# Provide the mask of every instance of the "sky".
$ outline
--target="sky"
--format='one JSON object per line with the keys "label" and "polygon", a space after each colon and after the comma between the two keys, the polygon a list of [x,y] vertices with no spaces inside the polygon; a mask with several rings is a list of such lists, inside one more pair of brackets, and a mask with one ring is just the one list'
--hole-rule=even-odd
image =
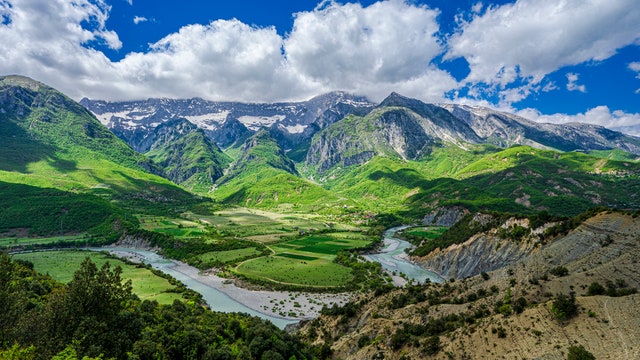
{"label": "sky", "polygon": [[640,5],[637,0],[524,0],[502,1],[435,0],[333,1],[284,0],[259,1],[163,0],[0,0],[0,75],[18,74],[28,76],[57,88],[78,101],[83,97],[115,101],[158,97],[181,98],[200,97],[209,100],[255,102],[300,101],[337,89],[364,96],[377,103],[393,91],[428,102],[481,105],[516,113],[533,120],[557,123],[576,121],[592,123],[640,136]]}

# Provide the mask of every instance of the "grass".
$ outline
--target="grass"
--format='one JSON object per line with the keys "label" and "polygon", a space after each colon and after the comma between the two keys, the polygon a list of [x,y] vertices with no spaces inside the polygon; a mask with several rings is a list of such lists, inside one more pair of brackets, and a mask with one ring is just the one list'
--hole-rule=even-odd
{"label": "grass", "polygon": [[146,230],[174,236],[178,238],[189,238],[202,236],[205,232],[204,226],[196,222],[180,218],[172,218],[164,216],[142,215],[138,215],[141,227]]}
{"label": "grass", "polygon": [[35,238],[27,237],[12,237],[0,238],[0,248],[6,247],[10,248],[11,247],[21,246],[36,245],[57,244],[64,243],[80,243],[84,242],[87,238],[87,234],[82,234],[78,235],[59,236],[51,237],[39,237]]}
{"label": "grass", "polygon": [[300,286],[323,287],[340,287],[352,280],[351,269],[337,264],[327,259],[319,258],[312,261],[307,261],[277,256],[269,256],[247,261],[241,264],[235,271],[250,278],[256,278],[283,284]]}
{"label": "grass", "polygon": [[225,264],[230,263],[234,263],[238,261],[249,257],[253,257],[261,254],[261,251],[252,247],[247,248],[231,250],[211,252],[199,255],[198,257],[204,262],[213,263],[221,263]]}
{"label": "grass", "polygon": [[122,279],[132,281],[133,292],[137,294],[142,300],[155,300],[162,304],[171,304],[176,299],[182,299],[181,293],[170,292],[177,288],[170,284],[168,280],[154,274],[148,269],[127,264],[122,261],[110,257],[104,254],[86,251],[45,251],[43,252],[37,252],[17,254],[12,256],[16,259],[20,259],[29,261],[33,263],[36,270],[42,273],[48,274],[60,282],[67,283],[72,280],[74,272],[79,268],[81,263],[86,257],[90,257],[93,262],[99,267],[108,261],[113,267],[120,266],[122,269]]}
{"label": "grass", "polygon": [[271,245],[272,255],[249,260],[242,263],[235,268],[235,272],[246,277],[290,285],[314,287],[343,287],[353,280],[352,269],[333,262],[339,251],[344,250],[365,247],[371,243],[371,239],[360,234],[346,233],[330,233],[319,235],[310,235],[280,243]]}

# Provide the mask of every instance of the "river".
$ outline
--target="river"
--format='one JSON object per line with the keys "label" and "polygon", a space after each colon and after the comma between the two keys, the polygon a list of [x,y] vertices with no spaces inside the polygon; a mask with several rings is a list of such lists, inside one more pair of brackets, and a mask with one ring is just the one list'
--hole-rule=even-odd
{"label": "river", "polygon": [[[272,303],[285,303],[291,299],[291,292],[281,292],[253,291],[237,287],[214,275],[203,275],[195,268],[180,262],[165,258],[152,251],[132,248],[111,247],[89,249],[95,251],[107,251],[121,257],[129,258],[134,261],[141,261],[175,278],[183,283],[189,288],[201,294],[212,310],[223,312],[239,312],[262,318],[270,321],[280,329],[297,322],[301,319],[290,319],[269,315],[265,307]],[[384,233],[384,248],[378,253],[364,256],[370,261],[375,261],[381,263],[384,269],[391,273],[402,273],[407,278],[422,283],[427,279],[433,282],[443,282],[442,278],[436,273],[426,270],[408,260],[404,250],[413,246],[409,243],[395,237],[395,233],[407,227],[391,228]],[[302,303],[303,309],[307,314],[306,318],[316,317],[319,310],[319,306],[314,310],[310,305],[322,302],[330,306],[334,303],[343,304],[350,299],[345,296],[314,294],[305,294],[296,298],[296,302]],[[265,311],[256,311],[257,307]],[[245,304],[250,304],[253,309]]]}
{"label": "river", "polygon": [[282,329],[287,325],[296,323],[300,320],[295,320],[272,316],[252,309],[209,284],[205,283],[207,279],[203,276],[198,275],[198,269],[189,266],[163,257],[152,251],[130,248],[108,247],[101,248],[92,248],[89,250],[98,251],[107,251],[119,256],[131,258],[133,260],[141,261],[175,278],[184,284],[189,288],[201,294],[206,302],[212,310],[223,312],[237,312],[244,313],[262,318],[268,320],[278,327]]}
{"label": "river", "polygon": [[365,255],[365,258],[370,261],[379,262],[385,270],[391,273],[402,273],[408,279],[423,283],[428,279],[432,282],[436,282],[440,283],[444,281],[442,277],[436,273],[425,269],[409,261],[405,250],[414,246],[408,242],[394,236],[397,232],[409,227],[403,226],[389,229],[384,234],[384,248],[378,253]]}

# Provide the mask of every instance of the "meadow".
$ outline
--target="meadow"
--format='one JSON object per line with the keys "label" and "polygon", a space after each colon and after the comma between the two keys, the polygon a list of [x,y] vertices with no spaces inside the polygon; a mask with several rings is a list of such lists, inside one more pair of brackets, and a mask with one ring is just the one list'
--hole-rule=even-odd
{"label": "meadow", "polygon": [[334,262],[338,253],[343,250],[347,250],[365,247],[373,241],[360,233],[341,233],[314,234],[270,245],[272,255],[257,258],[241,262],[232,272],[250,279],[254,279],[286,285],[317,288],[336,288],[343,287],[353,280],[353,269]]}
{"label": "meadow", "polygon": [[105,254],[88,251],[44,251],[40,252],[23,253],[12,255],[13,259],[19,259],[29,261],[34,264],[34,269],[41,273],[48,274],[60,282],[67,283],[72,280],[74,272],[79,269],[81,262],[88,257],[100,268],[104,263],[109,262],[112,267],[120,266],[122,269],[122,278],[125,280],[131,280],[134,293],[142,300],[154,300],[161,304],[170,304],[177,299],[182,299],[182,295],[178,292],[176,286],[172,285],[167,279],[156,275],[151,271],[145,267],[128,264],[122,261]]}
{"label": "meadow", "polygon": [[0,248],[8,248],[21,246],[40,245],[38,246],[47,245],[75,244],[82,245],[88,240],[88,234],[79,234],[77,235],[58,236],[50,237],[25,237],[13,236],[2,238],[0,238]]}

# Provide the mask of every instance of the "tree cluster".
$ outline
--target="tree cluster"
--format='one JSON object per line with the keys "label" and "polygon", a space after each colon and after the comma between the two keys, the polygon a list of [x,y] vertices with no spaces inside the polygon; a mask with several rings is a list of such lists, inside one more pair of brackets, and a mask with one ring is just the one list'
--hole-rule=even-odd
{"label": "tree cluster", "polygon": [[8,357],[23,359],[81,358],[148,359],[305,359],[314,356],[296,338],[278,329],[273,325],[261,319],[241,314],[228,314],[213,312],[193,302],[176,301],[171,305],[160,305],[155,302],[139,300],[131,291],[131,283],[122,281],[120,268],[112,269],[108,263],[99,268],[87,258],[66,286],[47,276],[36,273],[30,263],[23,261],[13,261],[5,254],[0,254],[0,358]]}

